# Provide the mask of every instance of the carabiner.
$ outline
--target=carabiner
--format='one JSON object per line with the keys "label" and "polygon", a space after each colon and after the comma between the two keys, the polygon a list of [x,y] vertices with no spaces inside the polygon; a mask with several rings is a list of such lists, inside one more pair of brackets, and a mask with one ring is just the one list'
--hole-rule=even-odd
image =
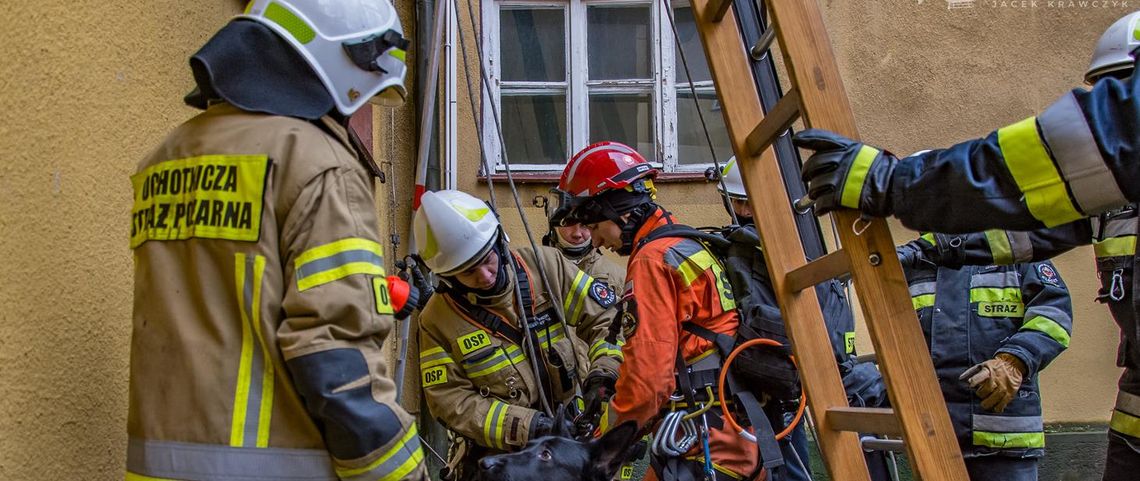
{"label": "carabiner", "polygon": [[1124,299],[1125,294],[1122,274],[1124,269],[1118,268],[1113,270],[1109,296],[1112,301],[1118,302]]}

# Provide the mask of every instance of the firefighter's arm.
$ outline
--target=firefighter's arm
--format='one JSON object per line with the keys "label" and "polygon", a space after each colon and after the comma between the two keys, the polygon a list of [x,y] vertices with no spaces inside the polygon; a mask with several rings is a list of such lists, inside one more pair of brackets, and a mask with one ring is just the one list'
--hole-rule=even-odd
{"label": "firefighter's arm", "polygon": [[1072,329],[1072,312],[1071,301],[1068,290],[1056,269],[1049,260],[1039,263],[1021,265],[1021,284],[1022,298],[1025,308],[1020,329],[1005,342],[998,352],[1006,352],[1019,358],[1027,366],[1026,379],[1035,375],[1069,346]]}
{"label": "firefighter's arm", "polygon": [[677,313],[678,290],[683,288],[677,273],[658,260],[638,258],[631,261],[627,273],[627,283],[630,287],[622,301],[626,316],[632,316],[633,326],[622,326],[628,331],[623,350],[625,358],[621,366],[612,405],[618,419],[611,426],[633,419],[640,427],[656,416],[676,387],[674,372],[680,337],[680,320]]}
{"label": "firefighter's arm", "polygon": [[618,295],[614,287],[589,275],[559,255],[554,258],[557,262],[556,271],[561,282],[555,282],[554,287],[559,288],[563,301],[563,309],[567,323],[575,329],[577,336],[589,345],[588,356],[591,374],[600,374],[615,379],[623,357],[621,349],[622,340],[620,334],[615,330],[612,334],[610,327],[616,320]]}
{"label": "firefighter's arm", "polygon": [[1086,218],[1052,228],[1045,228],[1029,231],[988,230],[982,233],[966,234],[946,234],[924,233],[921,237],[898,248],[900,259],[905,264],[909,255],[912,264],[925,262],[939,266],[955,268],[965,265],[1005,265],[1046,260],[1079,246],[1089,244],[1094,236],[1092,219]]}
{"label": "firefighter's arm", "polygon": [[[386,374],[381,344],[393,327],[371,185],[363,172],[345,168],[327,170],[304,186],[284,221],[280,238],[286,290],[283,300],[284,321],[278,326],[279,346],[295,386],[313,420],[321,431],[339,477],[343,479],[362,477],[396,479],[423,479],[423,454],[413,418],[395,403],[395,386]],[[256,291],[246,297],[256,306]]]}
{"label": "firefighter's arm", "polygon": [[[442,338],[427,325],[420,329],[420,358],[421,380],[428,408],[432,415],[450,429],[486,447],[498,450],[511,450],[525,445],[529,439],[529,429],[537,411],[525,407],[507,404],[492,397],[480,395],[478,388],[460,364],[463,360],[454,358],[448,348],[449,342]],[[503,350],[496,347],[497,351],[491,356],[501,356],[506,363],[505,368],[511,368]],[[430,319],[432,305],[438,301],[432,300],[421,319]]]}

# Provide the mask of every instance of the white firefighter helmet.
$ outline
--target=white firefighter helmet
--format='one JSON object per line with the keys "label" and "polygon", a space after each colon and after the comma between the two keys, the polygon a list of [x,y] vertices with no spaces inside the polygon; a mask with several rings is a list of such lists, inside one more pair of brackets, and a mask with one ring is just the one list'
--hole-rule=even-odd
{"label": "white firefighter helmet", "polygon": [[1097,43],[1089,66],[1084,76],[1085,83],[1092,84],[1101,77],[1114,72],[1133,69],[1134,61],[1131,53],[1140,46],[1140,24],[1140,10],[1129,14],[1117,20],[1103,33]]}
{"label": "white firefighter helmet", "polygon": [[739,199],[747,199],[747,194],[743,182],[739,167],[737,164],[735,155],[723,166],[720,177],[723,180],[717,183],[717,189],[724,195],[730,198]]}
{"label": "white firefighter helmet", "polygon": [[454,189],[435,192],[428,191],[423,194],[420,207],[415,215],[413,227],[419,255],[427,266],[435,273],[442,276],[450,276],[470,268],[492,248],[500,228],[500,224],[496,216],[485,202],[466,193]]}
{"label": "white firefighter helmet", "polygon": [[404,38],[400,21],[391,0],[252,0],[239,18],[252,19],[271,28],[301,54],[319,77],[332,97],[339,112],[345,115],[351,115],[374,97],[380,102],[391,105],[401,103],[406,94],[404,80],[406,73],[405,58],[408,41]]}

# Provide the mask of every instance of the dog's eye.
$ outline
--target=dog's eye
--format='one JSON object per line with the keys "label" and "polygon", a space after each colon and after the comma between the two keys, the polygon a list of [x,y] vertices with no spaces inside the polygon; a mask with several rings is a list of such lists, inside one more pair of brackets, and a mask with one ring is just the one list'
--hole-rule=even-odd
{"label": "dog's eye", "polygon": [[543,449],[539,454],[539,458],[544,461],[550,461],[552,457],[552,455],[550,451],[546,449]]}

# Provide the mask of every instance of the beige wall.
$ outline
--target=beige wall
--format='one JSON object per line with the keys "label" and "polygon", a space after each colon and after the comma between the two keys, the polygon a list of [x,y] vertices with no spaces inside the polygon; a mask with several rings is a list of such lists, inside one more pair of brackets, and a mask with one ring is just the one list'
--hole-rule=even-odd
{"label": "beige wall", "polygon": [[[238,1],[211,2],[51,0],[42,2],[8,2],[9,34],[0,51],[0,259],[0,443],[0,479],[119,479],[124,455],[129,325],[131,302],[131,260],[125,237],[130,195],[128,177],[136,161],[172,127],[193,113],[179,101],[191,85],[185,59],[242,4]],[[825,9],[857,116],[866,139],[905,152],[966,138],[1031,114],[1076,82],[1096,34],[1122,12],[1111,10],[993,9],[980,2],[973,10],[948,12],[943,2],[831,2]],[[1078,251],[1059,260],[1060,269],[1077,294],[1077,322],[1073,348],[1045,375],[1047,408],[1051,420],[1104,420],[1113,397],[1115,329],[1103,308],[1090,302],[1094,282],[1089,251]],[[374,115],[378,160],[407,166],[414,150],[413,105],[395,110],[378,109]],[[723,215],[710,186],[699,184],[665,184],[661,199],[685,221],[709,224]],[[474,180],[476,144],[467,102],[460,102],[461,189],[486,194]],[[409,167],[396,168],[397,224],[407,225]],[[506,191],[500,191],[499,207],[515,240],[525,241]],[[520,193],[533,226],[544,223],[529,201],[550,186],[526,186]],[[388,186],[382,186],[379,201],[382,222],[388,223]],[[406,28],[412,34],[411,1],[399,1]]]}

